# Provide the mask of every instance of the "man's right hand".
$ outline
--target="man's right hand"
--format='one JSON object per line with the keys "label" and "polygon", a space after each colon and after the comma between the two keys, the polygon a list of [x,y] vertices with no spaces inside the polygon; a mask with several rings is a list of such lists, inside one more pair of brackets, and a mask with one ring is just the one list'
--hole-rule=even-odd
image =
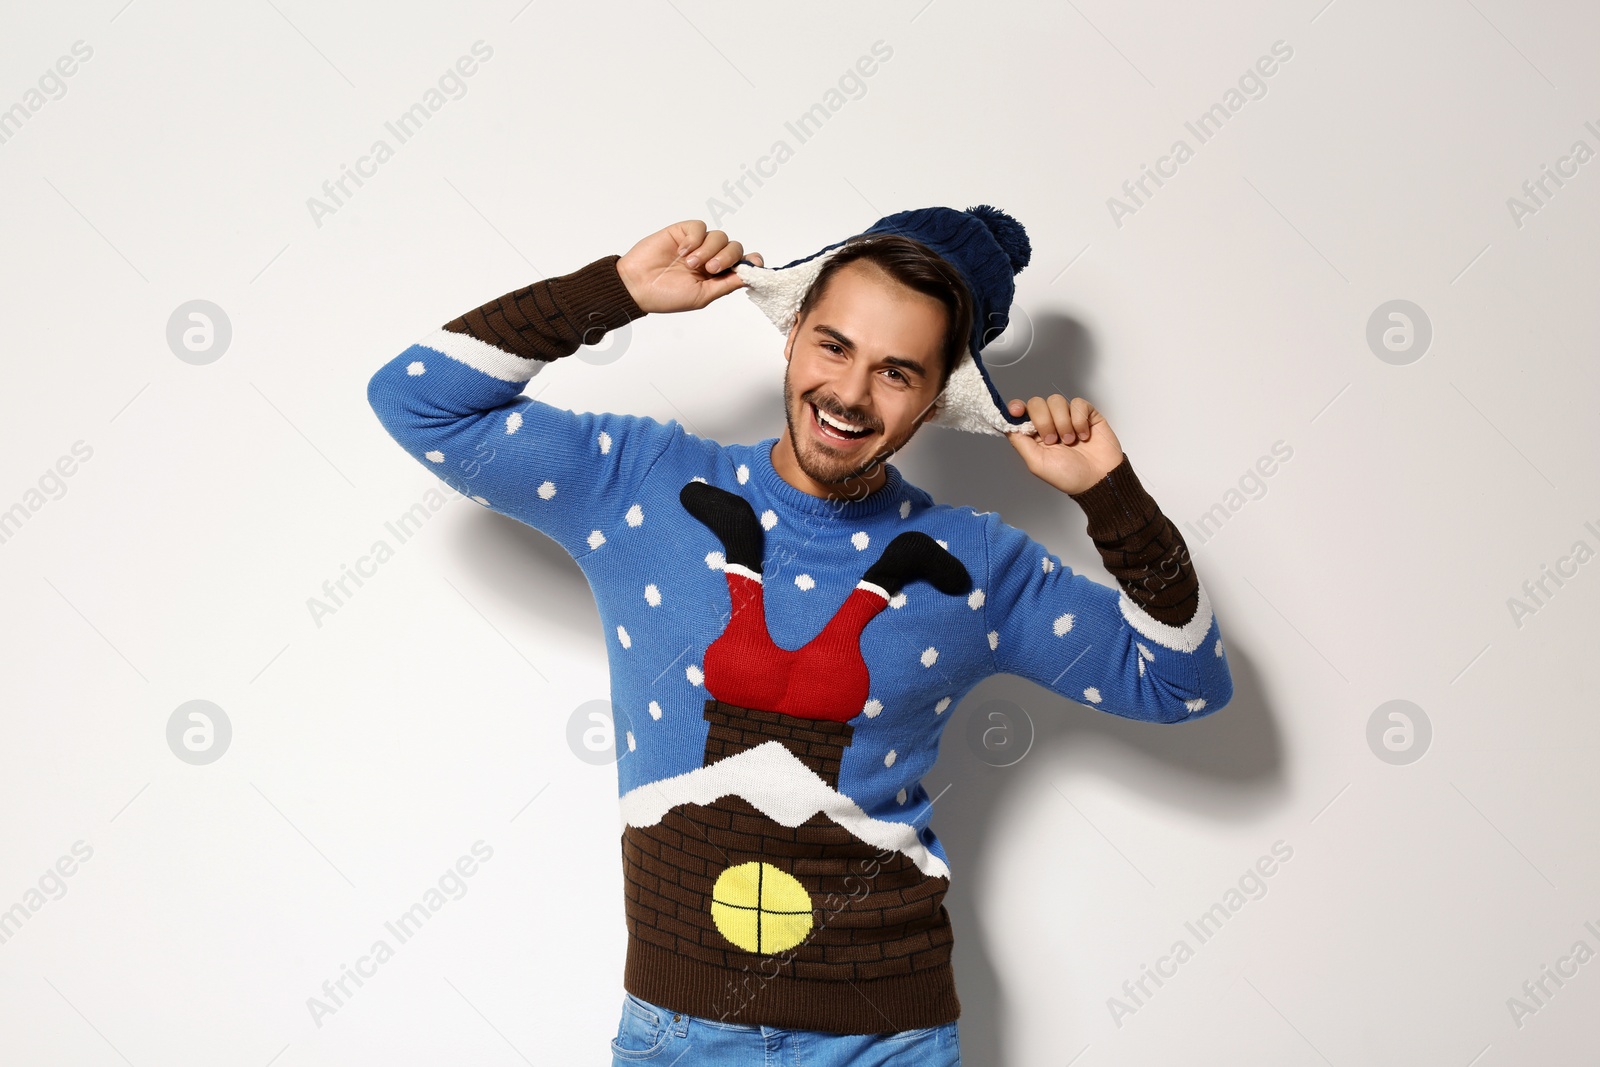
{"label": "man's right hand", "polygon": [[[704,221],[688,220],[671,225],[641,240],[617,261],[617,271],[630,295],[641,310],[650,313],[667,313],[699,309],[746,284],[730,268],[745,255],[741,243],[729,240],[722,230],[707,231]],[[765,265],[759,252],[748,255],[757,265]]]}

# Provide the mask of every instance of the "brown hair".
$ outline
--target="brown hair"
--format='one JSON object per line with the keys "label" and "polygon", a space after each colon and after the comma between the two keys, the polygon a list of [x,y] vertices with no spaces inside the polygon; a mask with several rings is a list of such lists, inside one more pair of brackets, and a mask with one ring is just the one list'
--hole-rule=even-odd
{"label": "brown hair", "polygon": [[943,388],[969,342],[973,316],[971,296],[961,276],[951,264],[921,242],[898,234],[870,234],[851,238],[837,249],[823,265],[803,299],[797,313],[797,321],[803,320],[824,293],[829,280],[838,269],[855,260],[866,260],[879,267],[892,278],[911,289],[935,297],[944,305],[947,313],[947,327],[941,353],[943,357],[943,371],[938,387]]}

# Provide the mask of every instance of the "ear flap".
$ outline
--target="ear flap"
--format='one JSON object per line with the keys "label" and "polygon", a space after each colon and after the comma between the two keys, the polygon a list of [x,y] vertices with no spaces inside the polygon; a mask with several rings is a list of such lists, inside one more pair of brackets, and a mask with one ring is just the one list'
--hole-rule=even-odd
{"label": "ear flap", "polygon": [[969,592],[972,585],[970,574],[962,563],[929,535],[920,531],[907,531],[898,535],[887,545],[877,561],[866,572],[863,579],[884,589],[892,596],[900,592],[904,586],[917,579],[926,580],[941,592],[951,595],[961,595]]}
{"label": "ear flap", "polygon": [[715,534],[723,545],[726,562],[744,567],[759,576],[763,571],[764,532],[749,502],[739,495],[704,482],[690,480],[680,491],[680,501],[686,510]]}

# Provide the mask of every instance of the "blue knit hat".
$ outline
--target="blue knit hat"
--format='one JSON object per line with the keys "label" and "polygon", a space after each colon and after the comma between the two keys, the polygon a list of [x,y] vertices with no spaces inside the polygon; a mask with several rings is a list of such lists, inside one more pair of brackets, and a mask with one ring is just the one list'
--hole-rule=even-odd
{"label": "blue knit hat", "polygon": [[[1015,290],[1014,276],[1030,262],[1031,248],[1025,229],[1019,221],[990,205],[979,205],[963,211],[937,206],[900,212],[881,218],[860,235],[897,234],[921,242],[948,262],[964,280],[973,299],[973,323],[968,345],[952,370],[941,395],[940,410],[928,423],[980,433],[1034,432],[1031,420],[1011,416],[981,359],[982,348],[1005,331]],[[823,265],[850,237],[777,268],[764,268],[742,259],[733,268],[746,284],[746,293],[784,334],[792,327],[800,305]]]}

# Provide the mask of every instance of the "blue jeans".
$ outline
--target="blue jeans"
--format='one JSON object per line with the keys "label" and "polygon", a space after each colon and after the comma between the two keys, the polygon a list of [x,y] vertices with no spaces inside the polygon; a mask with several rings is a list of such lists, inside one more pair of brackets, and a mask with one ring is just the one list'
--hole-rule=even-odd
{"label": "blue jeans", "polygon": [[673,1012],[626,993],[617,1036],[612,1043],[613,1067],[639,1063],[657,1064],[661,1067],[768,1067],[961,1067],[956,1023],[896,1033],[857,1035],[725,1023]]}

